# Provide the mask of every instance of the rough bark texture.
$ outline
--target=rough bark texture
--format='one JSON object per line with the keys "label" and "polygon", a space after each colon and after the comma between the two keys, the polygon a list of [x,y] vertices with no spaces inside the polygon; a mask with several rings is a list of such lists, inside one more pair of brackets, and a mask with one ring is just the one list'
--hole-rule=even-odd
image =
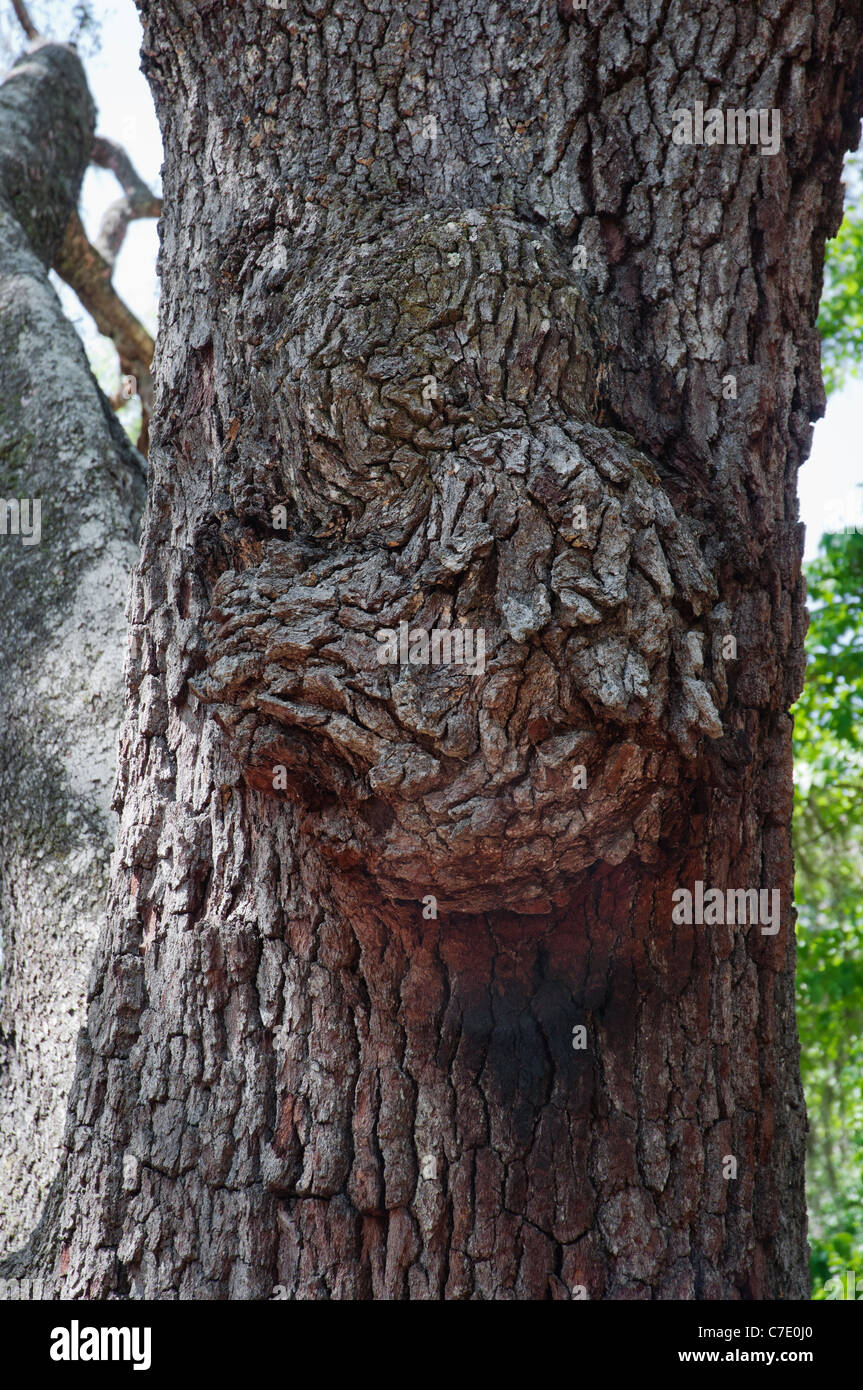
{"label": "rough bark texture", "polygon": [[[108,935],[99,952],[67,1129],[68,1163],[26,1259],[59,1277],[64,1296],[232,1297],[371,1298],[756,1298],[807,1296],[803,1110],[793,1009],[790,704],[800,685],[804,618],[795,482],[822,400],[815,326],[825,236],[839,223],[841,151],[855,141],[861,91],[861,21],[856,7],[802,0],[734,4],[508,2],[241,4],[144,2],[146,68],[155,90],[166,150],[157,403],[143,553],[132,602],[131,701],[122,754],[120,840]],[[374,633],[405,619],[419,628],[485,628],[486,670],[379,664]],[[782,148],[675,146],[670,112],[694,105],[781,110]],[[672,892],[694,885],[781,890],[781,927],[672,925]]]}
{"label": "rough bark texture", "polygon": [[116,823],[110,807],[123,688],[124,613],[144,492],[143,461],[129,445],[92,376],[81,344],[47,278],[89,158],[94,114],[81,63],[71,49],[46,43],[19,60],[0,88],[0,497],[41,501],[41,544],[25,544],[20,534],[0,535],[0,993],[0,1250],[20,1245],[36,1219],[56,1170],[78,1030],[97,933],[104,920],[108,857]]}

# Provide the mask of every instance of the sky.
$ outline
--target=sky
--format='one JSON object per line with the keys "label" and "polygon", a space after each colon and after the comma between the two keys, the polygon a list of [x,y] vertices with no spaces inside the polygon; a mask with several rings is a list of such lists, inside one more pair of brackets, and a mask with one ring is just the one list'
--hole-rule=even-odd
{"label": "sky", "polygon": [[[101,31],[101,50],[84,60],[98,112],[97,130],[125,146],[139,173],[155,191],[160,191],[161,140],[149,87],[139,69],[140,22],[132,0],[91,0],[91,7]],[[853,379],[830,399],[825,417],[815,425],[812,453],[799,474],[800,515],[807,527],[805,559],[813,558],[822,532],[845,525],[863,526],[863,455],[863,379]],[[151,332],[155,332],[158,288],[155,270],[158,241],[155,220],[132,221],[113,278],[118,292]],[[84,180],[81,214],[91,239],[95,236],[103,209],[120,193],[111,173],[91,166]],[[92,347],[95,331],[71,291],[63,287],[64,306]],[[110,360],[104,351],[95,355],[101,365]]]}

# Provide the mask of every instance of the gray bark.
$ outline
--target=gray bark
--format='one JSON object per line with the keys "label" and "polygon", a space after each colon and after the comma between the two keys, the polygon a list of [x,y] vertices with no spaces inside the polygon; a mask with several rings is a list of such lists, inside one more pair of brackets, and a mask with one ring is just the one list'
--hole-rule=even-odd
{"label": "gray bark", "polygon": [[[66,1167],[22,1265],[49,1271],[65,1295],[230,1298],[472,1298],[738,1299],[806,1296],[803,1109],[794,1018],[789,705],[800,686],[804,616],[795,481],[822,401],[815,325],[825,238],[839,223],[841,151],[855,140],[861,105],[861,19],[849,6],[789,0],[734,5],[506,3],[239,5],[146,0],[144,52],[165,138],[162,298],[148,510],[133,597],[129,708],[121,756],[122,821],[107,934],[99,949],[71,1104]],[[379,665],[374,634],[382,626],[452,627],[461,621],[490,635],[486,670]],[[671,112],[695,103],[782,111],[780,151],[674,145]],[[695,884],[781,891],[780,928],[672,925],[672,892]]]}
{"label": "gray bark", "polygon": [[2,823],[0,854],[0,1250],[19,1246],[32,1228],[57,1169],[77,1035],[84,1018],[84,994],[98,930],[103,923],[109,856],[116,820],[110,808],[123,689],[124,612],[144,491],[143,460],[131,449],[92,377],[82,345],[64,314],[47,274],[76,201],[92,143],[94,111],[81,64],[71,49],[46,43],[17,61],[0,88],[0,497],[41,502],[41,543],[30,544],[4,524],[0,540],[0,796]]}

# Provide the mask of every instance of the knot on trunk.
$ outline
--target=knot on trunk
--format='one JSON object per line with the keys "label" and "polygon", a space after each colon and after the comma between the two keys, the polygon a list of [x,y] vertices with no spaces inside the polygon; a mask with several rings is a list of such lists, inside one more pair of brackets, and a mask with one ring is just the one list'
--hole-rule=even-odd
{"label": "knot on trunk", "polygon": [[[508,214],[489,213],[406,219],[341,251],[297,250],[289,266],[267,272],[271,301],[289,286],[290,313],[261,310],[251,392],[279,441],[255,535],[232,545],[233,564],[216,581],[206,626],[207,668],[191,680],[193,690],[214,708],[253,786],[300,801],[311,829],[344,869],[362,865],[390,898],[435,896],[450,910],[547,911],[577,873],[601,859],[655,858],[665,805],[677,782],[677,759],[694,754],[700,736],[718,737],[726,689],[720,653],[723,614],[712,611],[716,590],[689,524],[677,516],[650,462],[629,439],[594,422],[601,352],[594,317],[551,241]],[[246,444],[247,476],[262,445]]]}

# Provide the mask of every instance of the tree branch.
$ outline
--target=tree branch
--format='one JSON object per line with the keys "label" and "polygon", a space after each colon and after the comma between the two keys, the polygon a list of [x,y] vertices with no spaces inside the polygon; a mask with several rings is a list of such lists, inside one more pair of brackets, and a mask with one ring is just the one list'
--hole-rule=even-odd
{"label": "tree branch", "polygon": [[91,152],[91,162],[113,171],[124,191],[124,197],[112,203],[104,214],[95,246],[89,242],[77,212],[70,218],[54,267],[92,316],[99,331],[115,342],[123,375],[133,378],[133,390],[123,389],[110,398],[111,408],[118,409],[136,392],[142,404],[142,424],[137,446],[143,453],[147,450],[149,418],[152,406],[152,379],[150,369],[154,348],[153,339],[116,293],[110,280],[130,221],[136,218],[159,216],[163,201],[153,193],[137,173],[127,152],[119,145],[103,136],[95,136]]}
{"label": "tree branch", "polygon": [[29,40],[33,40],[42,37],[34,25],[24,2],[24,0],[12,0],[13,8],[18,19]]}
{"label": "tree branch", "polygon": [[122,147],[102,136],[96,136],[93,143],[92,162],[113,172],[124,190],[125,196],[111,204],[104,214],[95,247],[107,264],[113,268],[124,240],[129,221],[142,217],[158,217],[162,210],[162,200],[154,194],[136,172],[127,153]]}
{"label": "tree branch", "polygon": [[[122,372],[135,378],[137,392],[142,402],[142,427],[138,445],[141,452],[146,452],[149,418],[152,407],[152,386],[151,365],[154,349],[153,339],[116,293],[111,282],[112,264],[89,242],[77,212],[73,212],[67,225],[63,243],[54,260],[54,269],[75,292],[82,304],[92,316],[99,331],[113,341],[118,353]],[[123,403],[123,399],[112,401],[115,406]]]}

